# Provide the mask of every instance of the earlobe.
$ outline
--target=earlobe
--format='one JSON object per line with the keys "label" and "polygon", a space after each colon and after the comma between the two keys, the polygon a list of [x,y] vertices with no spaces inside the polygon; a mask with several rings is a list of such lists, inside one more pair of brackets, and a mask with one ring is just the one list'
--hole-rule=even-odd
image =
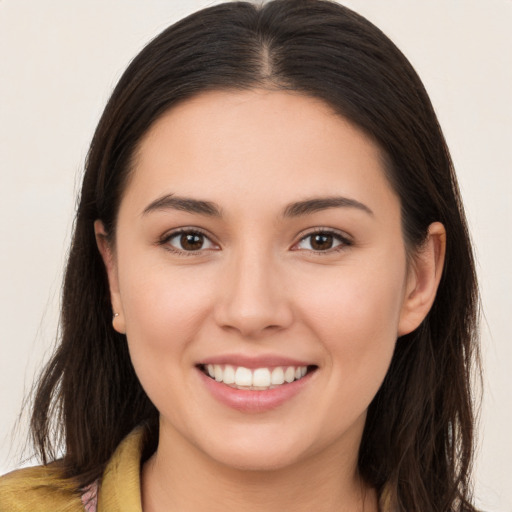
{"label": "earlobe", "polygon": [[109,283],[110,294],[113,313],[112,320],[113,328],[118,332],[122,334],[126,334],[124,315],[121,298],[119,290],[119,285],[117,267],[114,252],[108,239],[107,233],[101,220],[96,220],[94,224],[95,235],[97,246],[105,266]]}
{"label": "earlobe", "polygon": [[439,222],[434,222],[429,226],[427,238],[424,243],[414,256],[408,276],[398,329],[398,336],[408,334],[418,327],[427,315],[431,308],[434,301],[441,278],[444,264],[446,248],[446,232],[444,226]]}

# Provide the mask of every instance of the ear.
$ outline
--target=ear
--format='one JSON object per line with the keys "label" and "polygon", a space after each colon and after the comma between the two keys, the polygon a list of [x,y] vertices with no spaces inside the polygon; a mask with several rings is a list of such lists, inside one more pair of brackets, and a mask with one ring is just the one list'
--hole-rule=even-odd
{"label": "ear", "polygon": [[427,315],[434,301],[442,274],[444,264],[446,248],[446,232],[443,224],[436,222],[429,226],[427,237],[424,243],[413,257],[408,273],[404,301],[402,307],[398,329],[398,336],[408,334],[418,327]]}
{"label": "ear", "polygon": [[119,288],[119,282],[115,255],[107,236],[107,234],[102,221],[96,219],[94,226],[96,241],[97,245],[105,266],[108,278],[113,315],[112,323],[115,330],[122,334],[126,334],[125,325],[125,319]]}

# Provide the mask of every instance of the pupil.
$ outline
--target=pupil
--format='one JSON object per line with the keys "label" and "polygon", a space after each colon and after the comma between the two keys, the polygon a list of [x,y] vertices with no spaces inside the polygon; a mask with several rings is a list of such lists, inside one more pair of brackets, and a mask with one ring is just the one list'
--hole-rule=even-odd
{"label": "pupil", "polygon": [[182,246],[185,250],[200,250],[203,244],[203,236],[200,234],[192,234],[183,234],[180,241]]}
{"label": "pupil", "polygon": [[311,244],[314,249],[319,250],[323,250],[330,249],[333,244],[333,239],[332,235],[324,234],[317,234],[313,236]]}

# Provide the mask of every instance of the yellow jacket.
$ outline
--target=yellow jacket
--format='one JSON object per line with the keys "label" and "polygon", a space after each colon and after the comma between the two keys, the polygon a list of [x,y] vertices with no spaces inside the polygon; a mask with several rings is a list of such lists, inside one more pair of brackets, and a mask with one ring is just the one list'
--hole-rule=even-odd
{"label": "yellow jacket", "polygon": [[[56,470],[50,465],[21,469],[0,477],[0,512],[84,512],[85,508],[81,494],[76,492],[72,481],[60,478]],[[120,444],[107,465],[102,477],[98,490],[97,512],[142,512],[140,490],[140,465],[144,434],[143,428],[138,428],[128,435]]]}

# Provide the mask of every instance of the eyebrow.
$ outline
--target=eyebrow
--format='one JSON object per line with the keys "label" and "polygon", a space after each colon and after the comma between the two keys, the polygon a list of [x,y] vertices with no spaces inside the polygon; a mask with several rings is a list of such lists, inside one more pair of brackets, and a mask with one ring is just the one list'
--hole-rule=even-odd
{"label": "eyebrow", "polygon": [[287,206],[284,211],[284,217],[296,217],[310,214],[327,209],[345,207],[358,209],[372,216],[374,215],[373,211],[366,205],[356,200],[340,196],[333,196],[331,197],[325,197],[313,198],[306,200],[292,203]]}
{"label": "eyebrow", "polygon": [[[366,205],[356,200],[340,196],[335,196],[331,197],[319,197],[291,203],[284,208],[283,217],[297,217],[306,215],[332,208],[355,208],[373,216],[373,211]],[[211,201],[200,200],[168,194],[157,199],[148,205],[143,211],[143,215],[156,211],[172,209],[214,217],[222,217],[221,208]]]}
{"label": "eyebrow", "polygon": [[168,194],[157,199],[148,205],[143,211],[143,215],[156,211],[172,209],[214,217],[220,217],[222,216],[220,208],[216,204],[209,201],[200,200],[184,197],[176,196],[172,194]]}

